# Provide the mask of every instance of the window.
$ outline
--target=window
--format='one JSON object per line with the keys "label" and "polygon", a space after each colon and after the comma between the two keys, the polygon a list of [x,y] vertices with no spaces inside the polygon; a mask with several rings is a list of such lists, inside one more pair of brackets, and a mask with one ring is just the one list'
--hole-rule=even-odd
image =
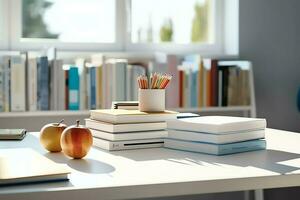
{"label": "window", "polygon": [[[99,51],[130,51],[147,52],[160,51],[182,53],[191,53],[195,52],[200,53],[216,54],[220,55],[224,49],[224,44],[227,45],[226,40],[230,41],[232,33],[232,29],[226,29],[227,24],[233,27],[230,19],[230,23],[223,22],[228,18],[236,15],[231,15],[232,11],[228,8],[239,8],[236,6],[226,6],[228,1],[238,5],[238,0],[129,0],[1,0],[7,7],[6,12],[3,13],[9,21],[4,24],[4,33],[7,37],[7,45],[6,49],[13,50],[40,50],[45,47],[55,47],[60,50]],[[230,10],[230,15],[225,13],[227,8]],[[0,48],[4,47],[0,41]]]}
{"label": "window", "polygon": [[45,0],[22,0],[22,38],[36,38],[57,39],[62,42],[80,42],[93,43],[91,42],[100,43],[111,43],[115,42],[115,0]]}
{"label": "window", "polygon": [[8,35],[6,31],[7,27],[7,18],[8,13],[7,4],[5,1],[1,0],[0,1],[0,49],[7,49],[8,47]]}
{"label": "window", "polygon": [[170,42],[178,44],[203,43],[213,43],[214,38],[214,34],[212,31],[213,26],[212,15],[212,0],[184,0],[186,1],[178,0],[131,0],[131,39],[133,43],[159,43]]}

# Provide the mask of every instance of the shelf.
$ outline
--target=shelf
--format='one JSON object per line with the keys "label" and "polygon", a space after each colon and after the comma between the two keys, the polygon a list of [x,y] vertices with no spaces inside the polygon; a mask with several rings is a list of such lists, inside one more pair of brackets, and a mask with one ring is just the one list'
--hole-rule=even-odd
{"label": "shelf", "polygon": [[212,107],[194,108],[177,108],[172,110],[174,110],[178,112],[226,112],[243,111],[249,111],[251,110],[251,106],[232,106],[228,107]]}
{"label": "shelf", "polygon": [[[52,117],[59,116],[89,116],[89,112],[88,110],[80,111],[71,111],[67,110],[69,111],[38,111],[18,112],[4,112],[0,113],[0,118],[17,117],[43,117],[50,116],[48,117],[54,116]],[[246,111],[251,111],[251,106],[231,106],[229,107],[213,107],[193,108],[183,108],[167,109],[169,110],[173,110],[179,112],[197,112],[195,113],[204,112],[225,112]]]}

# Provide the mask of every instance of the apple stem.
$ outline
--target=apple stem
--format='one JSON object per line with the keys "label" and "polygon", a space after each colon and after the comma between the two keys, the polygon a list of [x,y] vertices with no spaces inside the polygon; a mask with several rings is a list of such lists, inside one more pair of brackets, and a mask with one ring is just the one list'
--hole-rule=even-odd
{"label": "apple stem", "polygon": [[80,120],[76,120],[76,122],[77,128],[80,124]]}
{"label": "apple stem", "polygon": [[65,121],[63,120],[65,119],[62,119],[58,124],[58,126]]}

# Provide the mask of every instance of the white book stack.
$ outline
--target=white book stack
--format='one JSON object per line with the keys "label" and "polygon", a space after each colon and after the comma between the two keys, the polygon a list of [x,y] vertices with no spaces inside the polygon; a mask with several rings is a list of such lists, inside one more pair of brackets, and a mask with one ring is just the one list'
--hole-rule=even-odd
{"label": "white book stack", "polygon": [[171,120],[167,122],[168,136],[165,140],[165,147],[173,149],[189,151],[217,155],[223,155],[244,152],[265,149],[266,147],[266,141],[262,139],[265,137],[266,119],[219,116],[205,116],[203,117],[188,118]]}
{"label": "white book stack", "polygon": [[145,148],[162,147],[164,142],[164,138],[167,137],[166,124],[166,120],[176,119],[177,113],[171,111],[167,111],[160,113],[151,113],[141,112],[137,110],[109,109],[105,109],[103,110],[92,110],[91,113],[90,119],[86,119],[86,125],[91,131],[94,138],[93,141],[94,146],[111,151],[116,150],[134,149]]}

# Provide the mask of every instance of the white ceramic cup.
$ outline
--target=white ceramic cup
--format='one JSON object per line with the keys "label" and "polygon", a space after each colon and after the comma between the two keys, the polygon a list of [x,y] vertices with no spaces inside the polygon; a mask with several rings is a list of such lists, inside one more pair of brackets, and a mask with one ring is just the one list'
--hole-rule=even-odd
{"label": "white ceramic cup", "polygon": [[165,111],[165,90],[163,89],[139,89],[138,97],[139,103],[139,109],[140,111],[153,112],[161,112]]}

